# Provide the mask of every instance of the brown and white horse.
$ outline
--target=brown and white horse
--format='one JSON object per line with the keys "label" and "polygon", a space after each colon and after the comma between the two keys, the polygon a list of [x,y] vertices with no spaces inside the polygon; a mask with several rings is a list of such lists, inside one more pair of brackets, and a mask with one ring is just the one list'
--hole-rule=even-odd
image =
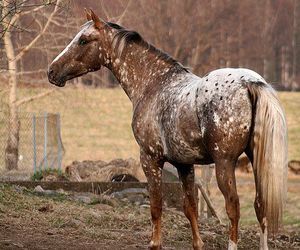
{"label": "brown and white horse", "polygon": [[260,249],[267,249],[267,232],[276,232],[282,216],[286,190],[287,150],[287,131],[284,113],[273,88],[259,75],[251,70],[226,68],[213,71],[201,78],[193,74],[179,63],[147,42],[136,32],[127,30],[116,24],[102,21],[91,11],[87,16],[88,22],[83,25],[80,31],[65,49],[52,62],[48,71],[49,81],[62,88],[68,80],[99,69],[104,66],[110,69],[118,80],[133,104],[133,113],[132,128],[136,139],[140,147],[140,161],[148,181],[153,227],[151,243],[151,249],[160,249],[161,243],[162,186],[161,176],[164,162],[169,162],[176,167],[183,185],[184,197],[184,212],[191,223],[194,249],[201,249],[203,245],[198,228],[196,204],[194,196],[194,171],[193,164],[202,164],[215,163],[218,185],[225,198],[226,211],[231,222],[228,249],[236,249],[238,240],[239,200],[236,189],[235,168],[238,157],[245,151],[253,166],[256,188],[256,195],[254,205],[257,217],[261,227]]}

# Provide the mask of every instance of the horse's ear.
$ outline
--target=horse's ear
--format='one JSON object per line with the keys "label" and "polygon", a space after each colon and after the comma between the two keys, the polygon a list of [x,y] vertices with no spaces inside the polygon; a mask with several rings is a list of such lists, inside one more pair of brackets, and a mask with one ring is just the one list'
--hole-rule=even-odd
{"label": "horse's ear", "polygon": [[101,20],[100,19],[93,11],[94,10],[90,9],[90,13],[91,19],[92,19],[94,23],[97,28],[101,28],[103,26],[104,22]]}
{"label": "horse's ear", "polygon": [[87,21],[91,21],[92,19],[91,15],[86,8],[84,8],[86,15]]}

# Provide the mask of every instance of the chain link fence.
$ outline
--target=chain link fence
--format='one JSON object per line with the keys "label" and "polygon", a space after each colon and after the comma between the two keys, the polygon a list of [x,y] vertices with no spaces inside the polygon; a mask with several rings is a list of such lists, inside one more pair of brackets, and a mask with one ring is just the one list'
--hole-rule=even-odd
{"label": "chain link fence", "polygon": [[[61,167],[64,150],[61,138],[60,118],[60,114],[46,113],[39,114],[29,113],[18,113],[19,123],[19,139],[18,162],[18,171],[32,173],[42,169],[55,168],[60,169]],[[6,169],[5,162],[6,157],[5,152],[10,129],[9,128],[9,117],[6,111],[2,111],[0,114],[0,171],[4,171]]]}

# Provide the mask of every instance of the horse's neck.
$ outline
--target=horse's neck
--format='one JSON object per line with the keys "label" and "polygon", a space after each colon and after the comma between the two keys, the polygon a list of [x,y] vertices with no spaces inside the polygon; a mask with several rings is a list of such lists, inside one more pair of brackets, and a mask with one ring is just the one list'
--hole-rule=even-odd
{"label": "horse's neck", "polygon": [[155,89],[163,84],[166,84],[168,76],[178,70],[179,64],[175,64],[162,55],[162,53],[152,47],[150,48],[145,45],[132,43],[125,48],[121,56],[117,58],[113,58],[110,69],[120,83],[122,87],[134,105],[141,98],[144,96],[145,92]]}

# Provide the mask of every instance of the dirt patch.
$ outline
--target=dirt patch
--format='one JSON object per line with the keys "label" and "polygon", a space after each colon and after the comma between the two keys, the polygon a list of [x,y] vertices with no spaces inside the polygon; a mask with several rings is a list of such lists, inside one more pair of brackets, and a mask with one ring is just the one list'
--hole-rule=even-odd
{"label": "dirt patch", "polygon": [[[120,200],[111,204],[98,203],[90,205],[65,199],[64,195],[45,197],[37,196],[33,191],[15,186],[0,186],[0,249],[53,249],[53,245],[57,249],[147,249],[151,233],[151,228],[149,206],[139,206]],[[191,233],[189,224],[183,213],[166,207],[163,214],[163,241],[164,249],[191,249]],[[214,220],[200,220],[201,234],[207,249],[226,249],[227,243],[227,226],[220,225]],[[280,249],[300,249],[300,232],[286,228],[274,239],[270,239],[270,247]],[[259,242],[258,228],[254,226],[240,228],[240,236],[239,249],[257,249]]]}
{"label": "dirt patch", "polygon": [[293,160],[288,163],[289,170],[293,173],[297,175],[300,175],[300,161]]}

